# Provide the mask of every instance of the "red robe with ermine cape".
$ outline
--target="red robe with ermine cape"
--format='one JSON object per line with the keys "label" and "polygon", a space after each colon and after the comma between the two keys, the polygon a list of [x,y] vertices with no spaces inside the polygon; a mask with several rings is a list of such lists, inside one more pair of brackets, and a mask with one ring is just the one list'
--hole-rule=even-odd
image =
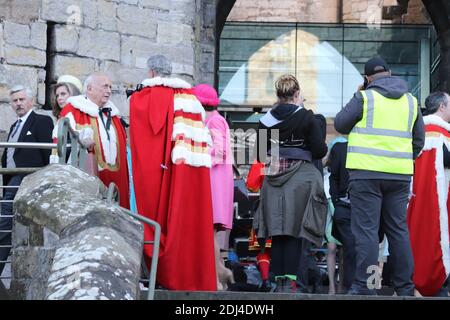
{"label": "red robe with ermine cape", "polygon": [[[104,107],[111,108],[111,125],[108,134],[100,118],[99,120],[99,107],[84,95],[68,97],[67,103],[61,111],[60,118],[68,118],[72,128],[77,131],[82,135],[88,136],[93,139],[95,143],[93,152],[98,165],[98,176],[107,188],[112,181],[116,185],[119,191],[120,199],[120,205],[125,208],[130,208],[129,180],[126,153],[126,133],[120,119],[120,113],[117,107],[109,100]],[[53,131],[54,142],[57,142],[58,124]],[[51,163],[57,162],[56,156],[51,156]],[[104,116],[104,122],[106,122],[106,116]]]}
{"label": "red robe with ermine cape", "polygon": [[414,272],[413,279],[416,289],[424,296],[433,296],[440,290],[450,271],[449,224],[449,192],[450,170],[444,167],[443,158],[443,144],[450,150],[450,125],[439,117],[435,115],[424,116],[425,130],[425,144],[421,153],[415,162],[412,196],[409,203],[407,219],[414,261]]}
{"label": "red robe with ermine cape", "polygon": [[[172,290],[217,291],[214,249],[213,221],[210,182],[211,157],[207,146],[212,144],[210,133],[204,125],[205,113],[202,106],[191,92],[190,85],[180,79],[154,78],[143,81],[143,90],[134,93],[130,99],[130,142],[132,153],[133,176],[136,200],[138,213],[158,222],[161,227],[161,239],[156,281],[165,288]],[[144,252],[148,265],[151,260],[153,245],[145,245]],[[145,227],[145,241],[154,240],[153,228]]]}

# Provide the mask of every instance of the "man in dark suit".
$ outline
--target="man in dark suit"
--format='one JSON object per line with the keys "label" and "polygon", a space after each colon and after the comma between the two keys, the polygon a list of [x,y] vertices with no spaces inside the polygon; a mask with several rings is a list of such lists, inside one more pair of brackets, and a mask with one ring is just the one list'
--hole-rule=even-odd
{"label": "man in dark suit", "polygon": [[[10,91],[10,97],[11,105],[18,118],[16,122],[11,126],[8,137],[8,142],[35,142],[52,143],[53,120],[47,116],[37,114],[32,110],[33,104],[33,97],[30,89],[20,85],[13,87]],[[6,148],[3,154],[1,160],[3,168],[38,167],[46,166],[49,162],[51,150],[35,149],[24,149]],[[13,206],[12,202],[3,202],[1,207],[0,230],[0,246],[11,245],[11,234],[12,224]],[[19,174],[17,175],[3,175],[3,185],[10,187],[19,186],[25,174]],[[11,248],[0,247],[0,275],[2,272]],[[3,200],[9,201],[14,199],[18,188],[5,188],[3,192]]]}

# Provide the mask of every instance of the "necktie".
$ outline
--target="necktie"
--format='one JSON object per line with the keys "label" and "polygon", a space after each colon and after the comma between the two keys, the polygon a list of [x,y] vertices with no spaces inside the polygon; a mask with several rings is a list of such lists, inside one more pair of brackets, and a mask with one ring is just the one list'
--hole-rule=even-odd
{"label": "necktie", "polygon": [[[108,107],[104,107],[99,109],[99,115],[103,125],[104,125],[106,133],[107,133],[108,140],[110,139],[109,132],[109,131],[111,124],[111,113],[112,109]],[[107,120],[105,125],[102,115],[104,113],[108,114],[107,115]]]}
{"label": "necktie", "polygon": [[11,135],[11,138],[13,138],[18,131],[18,130],[20,127],[20,125],[22,121],[21,119],[17,119],[19,120],[17,121],[13,131]]}

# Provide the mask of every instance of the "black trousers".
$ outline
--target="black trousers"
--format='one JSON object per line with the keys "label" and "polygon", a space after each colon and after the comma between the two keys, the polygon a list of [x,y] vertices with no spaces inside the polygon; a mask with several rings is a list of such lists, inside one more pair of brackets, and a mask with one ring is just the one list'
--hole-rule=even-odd
{"label": "black trousers", "polygon": [[289,236],[272,236],[271,257],[271,261],[270,268],[272,273],[276,276],[292,275],[296,275],[300,259],[301,249],[301,239]]}
{"label": "black trousers", "polygon": [[355,278],[356,260],[355,242],[355,238],[351,230],[351,209],[349,205],[336,203],[335,208],[333,220],[334,220],[333,228],[336,228],[336,238],[342,243],[343,249],[343,284],[345,289],[349,290]]}
{"label": "black trousers", "polygon": [[349,190],[351,205],[351,228],[355,238],[356,260],[356,267],[355,280],[352,286],[357,290],[371,288],[371,284],[374,278],[374,267],[378,266],[379,237],[378,233],[381,221],[383,221],[382,228],[387,237],[389,244],[390,261],[392,265],[391,281],[398,296],[413,295],[414,289],[412,278],[414,265],[406,219],[406,212],[410,183],[406,181],[386,180],[350,180]]}
{"label": "black trousers", "polygon": [[[11,240],[13,220],[12,216],[13,214],[13,202],[2,202],[1,205],[0,230],[0,276],[5,266],[5,262],[7,259],[11,250]],[[3,200],[13,200],[17,192],[18,188],[7,188],[5,190]],[[24,176],[22,175],[17,175],[12,177],[7,186],[19,186],[21,183]]]}

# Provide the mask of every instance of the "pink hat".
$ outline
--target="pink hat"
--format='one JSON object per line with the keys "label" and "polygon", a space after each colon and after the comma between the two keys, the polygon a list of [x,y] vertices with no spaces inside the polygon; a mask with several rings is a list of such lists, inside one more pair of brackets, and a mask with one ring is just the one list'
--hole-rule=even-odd
{"label": "pink hat", "polygon": [[199,84],[193,88],[193,92],[194,94],[201,103],[203,106],[207,106],[216,107],[220,102],[216,91],[214,88],[207,84]]}

